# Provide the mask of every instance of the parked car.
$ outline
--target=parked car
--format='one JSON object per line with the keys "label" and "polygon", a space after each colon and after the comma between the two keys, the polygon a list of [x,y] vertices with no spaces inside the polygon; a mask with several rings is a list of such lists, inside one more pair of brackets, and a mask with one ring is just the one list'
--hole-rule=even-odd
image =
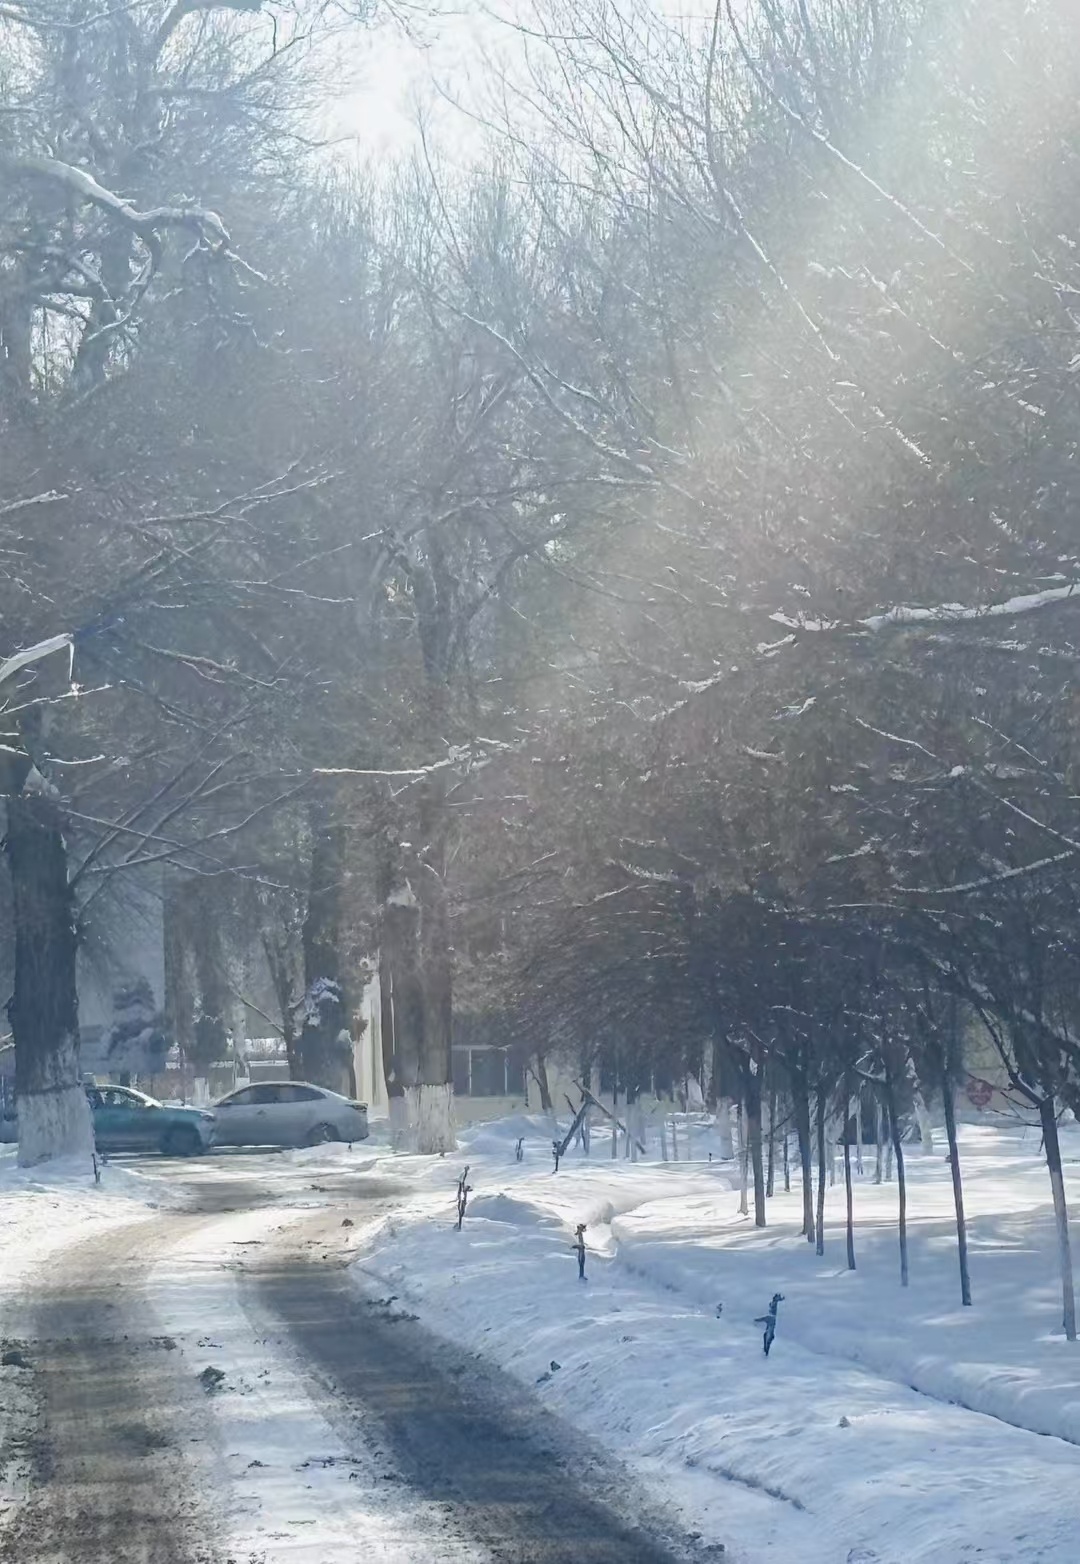
{"label": "parked car", "polygon": [[306,1082],[278,1081],[247,1086],[223,1098],[214,1105],[217,1145],[272,1145],[293,1147],[337,1141],[359,1141],[368,1137],[367,1107],[329,1090]]}
{"label": "parked car", "polygon": [[92,1114],[96,1145],[100,1151],[157,1150],[166,1155],[179,1156],[193,1155],[208,1150],[214,1142],[215,1121],[212,1113],[192,1107],[168,1106],[132,1088],[108,1085],[86,1087]]}

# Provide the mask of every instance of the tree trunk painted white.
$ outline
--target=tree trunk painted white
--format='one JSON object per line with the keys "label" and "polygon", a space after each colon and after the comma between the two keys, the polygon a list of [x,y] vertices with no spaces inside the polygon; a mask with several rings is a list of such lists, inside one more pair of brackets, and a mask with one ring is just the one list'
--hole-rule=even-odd
{"label": "tree trunk painted white", "polygon": [[76,979],[77,940],[62,813],[49,797],[22,795],[8,798],[4,847],[10,872],[14,934],[14,992],[7,1010],[15,1040],[15,1084],[18,1105],[19,1163],[28,1167],[51,1158],[72,1157],[84,1159],[88,1170],[95,1145],[90,1110],[80,1079]]}
{"label": "tree trunk painted white", "polygon": [[[69,1157],[84,1162],[89,1173],[94,1148],[94,1138],[91,1114],[84,1088],[77,1084],[59,1084],[51,1090],[39,1090],[21,1094],[18,1099],[18,1161],[20,1166],[30,1167],[52,1159]],[[68,1073],[68,1066],[77,1075],[77,1061],[74,1048],[70,1045],[58,1051],[56,1057],[58,1070]]]}
{"label": "tree trunk painted white", "polygon": [[836,1167],[837,1133],[835,1123],[830,1121],[826,1125],[827,1138],[827,1154],[829,1174],[829,1188],[835,1187],[836,1181]]}
{"label": "tree trunk painted white", "polygon": [[733,1142],[731,1112],[731,1100],[727,1098],[721,1098],[718,1104],[716,1120],[717,1133],[719,1142],[719,1155],[722,1160],[732,1160],[735,1154]]}
{"label": "tree trunk painted white", "polygon": [[875,1164],[874,1183],[880,1185],[883,1180],[884,1157],[883,1134],[883,1117],[880,1103],[875,1100],[874,1109],[874,1127],[876,1160]]}
{"label": "tree trunk painted white", "polygon": [[616,1160],[618,1155],[618,1134],[617,1111],[617,1088],[613,1086],[612,1097],[611,1148],[611,1160]]}
{"label": "tree trunk painted white", "polygon": [[[891,1137],[886,1143],[885,1154],[885,1182],[891,1182],[893,1179],[894,1167],[894,1141]],[[890,1138],[893,1133],[891,1123],[890,1125]]]}
{"label": "tree trunk painted white", "polygon": [[423,1084],[406,1088],[404,1099],[407,1105],[412,1144],[415,1151],[424,1154],[433,1154],[455,1150],[457,1144],[453,1121],[453,1089],[451,1083]]}
{"label": "tree trunk painted white", "polygon": [[388,1112],[390,1131],[390,1143],[393,1150],[402,1151],[410,1149],[409,1121],[409,1105],[404,1095],[396,1094],[388,1098]]}
{"label": "tree trunk painted white", "polygon": [[203,1107],[210,1103],[211,1096],[208,1078],[198,1076],[193,1079],[192,1088],[192,1105]]}
{"label": "tree trunk painted white", "polygon": [[686,1161],[692,1161],[694,1153],[693,1146],[693,1135],[692,1126],[689,1116],[686,1122]]}
{"label": "tree trunk painted white", "polygon": [[671,1137],[672,1160],[676,1162],[680,1160],[678,1143],[677,1124],[675,1113],[673,1112],[670,1119]]}
{"label": "tree trunk painted white", "polygon": [[1075,1341],[1077,1336],[1074,1282],[1067,1206],[1063,1178],[1055,1101],[1051,1096],[1039,1104],[1039,1112],[1043,1134],[1044,1152],[1050,1176],[1057,1234],[1063,1306],[1063,1328],[1068,1341]]}
{"label": "tree trunk painted white", "polygon": [[914,1097],[914,1109],[920,1132],[921,1143],[924,1153],[933,1154],[934,1148],[932,1125],[931,1117],[924,1099],[921,1094],[916,1093]]}
{"label": "tree trunk painted white", "polygon": [[741,1102],[738,1109],[739,1154],[740,1176],[740,1195],[739,1214],[744,1216],[748,1215],[748,1188],[750,1149],[746,1131],[746,1119]]}

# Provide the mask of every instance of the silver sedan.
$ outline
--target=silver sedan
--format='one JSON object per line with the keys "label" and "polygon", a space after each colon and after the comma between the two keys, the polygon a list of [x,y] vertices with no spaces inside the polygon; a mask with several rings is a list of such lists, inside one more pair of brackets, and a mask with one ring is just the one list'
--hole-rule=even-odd
{"label": "silver sedan", "polygon": [[245,1087],[225,1097],[213,1105],[216,1144],[236,1146],[272,1145],[294,1147],[337,1141],[353,1142],[368,1138],[367,1106],[319,1086],[303,1082],[279,1081],[261,1083]]}

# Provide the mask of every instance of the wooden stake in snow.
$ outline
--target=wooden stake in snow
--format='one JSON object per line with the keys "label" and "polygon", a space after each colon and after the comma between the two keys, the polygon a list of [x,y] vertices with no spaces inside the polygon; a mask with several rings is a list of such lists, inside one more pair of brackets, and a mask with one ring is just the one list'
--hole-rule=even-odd
{"label": "wooden stake in snow", "polygon": [[463,1220],[466,1211],[468,1197],[473,1188],[467,1182],[469,1167],[467,1164],[458,1182],[456,1199],[458,1215],[454,1230],[461,1231]]}
{"label": "wooden stake in snow", "polygon": [[[613,1123],[613,1135],[612,1160],[616,1159],[617,1153],[618,1132],[622,1131],[623,1135],[629,1135],[629,1130],[618,1120],[617,1116],[602,1103],[589,1088],[578,1085],[584,1096],[583,1110],[587,1112],[587,1106],[594,1107]],[[646,1148],[643,1142],[639,1139],[637,1143],[638,1149],[642,1155],[646,1155]],[[615,1096],[613,1091],[613,1107],[615,1104]]]}
{"label": "wooden stake in snow", "polygon": [[768,1357],[776,1332],[778,1302],[784,1301],[784,1295],[777,1293],[772,1298],[766,1316],[758,1317],[754,1322],[764,1326],[763,1341],[764,1355]]}
{"label": "wooden stake in snow", "polygon": [[585,1266],[586,1252],[584,1236],[586,1229],[586,1224],[582,1223],[576,1227],[576,1240],[575,1247],[578,1259],[579,1280],[586,1281]]}
{"label": "wooden stake in snow", "polygon": [[523,1162],[523,1156],[524,1138],[522,1137],[517,1140],[515,1152],[515,1160],[518,1164]]}
{"label": "wooden stake in snow", "polygon": [[569,1129],[561,1140],[553,1140],[552,1145],[554,1160],[554,1173],[558,1172],[561,1159],[565,1154],[575,1135],[584,1121],[588,1111],[589,1101],[586,1097],[576,1112]]}

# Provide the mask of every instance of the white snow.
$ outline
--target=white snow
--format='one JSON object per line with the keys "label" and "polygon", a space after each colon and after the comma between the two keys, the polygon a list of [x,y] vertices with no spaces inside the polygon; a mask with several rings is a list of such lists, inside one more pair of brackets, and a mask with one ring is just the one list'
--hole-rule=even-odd
{"label": "white snow", "polygon": [[[688,1527],[724,1544],[744,1564],[797,1559],[804,1564],[956,1564],[974,1558],[1001,1564],[1073,1560],[1080,1512],[1080,1349],[1063,1341],[1049,1185],[1036,1131],[998,1124],[961,1129],[975,1307],[960,1307],[948,1166],[943,1155],[908,1149],[911,1288],[899,1288],[895,1184],[872,1185],[870,1156],[856,1190],[856,1273],[845,1270],[842,1177],[827,1192],[825,1258],[798,1236],[800,1187],[770,1200],[765,1231],[738,1215],[735,1165],[611,1161],[595,1130],[591,1162],[572,1150],[557,1176],[551,1173],[551,1121],[515,1118],[463,1133],[457,1158],[393,1160],[394,1171],[416,1179],[416,1196],[385,1224],[354,1273],[360,1286],[391,1287],[434,1328],[489,1356],[536,1389],[547,1405],[615,1449],[682,1508]],[[783,1294],[776,1343],[766,1360],[756,1322],[777,1290]],[[1064,1129],[1070,1197],[1080,1212],[1080,1131]],[[454,1185],[465,1161],[474,1190],[461,1234],[454,1231]],[[588,1282],[578,1283],[572,1229],[587,1222]],[[699,1157],[715,1144],[700,1125],[693,1138]],[[514,1145],[526,1134],[526,1162],[514,1163]]]}
{"label": "white snow", "polygon": [[91,1158],[73,1157],[58,1159],[30,1168],[18,1167],[15,1145],[0,1147],[0,1334],[5,1300],[29,1271],[51,1253],[98,1230],[120,1225],[145,1212],[146,1207],[170,1203],[171,1194],[164,1182],[141,1175],[135,1168],[99,1163],[99,1182],[95,1182]]}
{"label": "white snow", "polygon": [[236,1260],[288,1222],[290,1212],[273,1206],[200,1225],[155,1270],[147,1300],[162,1328],[174,1339],[192,1375],[211,1365],[225,1374],[221,1387],[208,1395],[217,1447],[221,1451],[225,1531],[230,1557],[267,1564],[355,1564],[359,1556],[387,1564],[414,1564],[426,1558],[444,1564],[478,1564],[486,1555],[448,1534],[439,1506],[416,1495],[406,1485],[387,1480],[387,1468],[359,1438],[352,1438],[325,1414],[276,1324],[258,1313],[237,1281]]}
{"label": "white snow", "polygon": [[926,623],[959,623],[997,617],[1016,617],[1075,597],[1080,591],[1080,583],[1073,582],[1064,586],[1045,589],[1041,592],[1018,595],[1004,601],[983,605],[944,604],[936,607],[898,606],[860,621],[861,626],[875,633],[890,627]]}

